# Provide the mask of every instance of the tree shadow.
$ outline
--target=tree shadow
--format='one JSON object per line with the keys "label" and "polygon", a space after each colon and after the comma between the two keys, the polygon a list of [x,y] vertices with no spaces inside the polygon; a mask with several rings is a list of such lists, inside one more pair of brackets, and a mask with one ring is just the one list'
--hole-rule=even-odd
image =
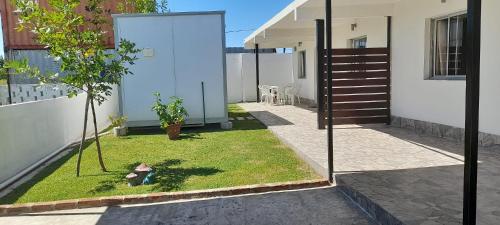
{"label": "tree shadow", "polygon": [[[151,186],[153,191],[167,192],[180,189],[187,179],[193,176],[210,176],[224,171],[216,168],[208,167],[196,167],[186,168],[178,167],[185,161],[178,159],[171,159],[149,166],[152,167],[155,173],[155,179]],[[111,180],[100,182],[98,186],[89,191],[89,193],[94,194],[112,191],[116,189],[116,185],[127,183],[125,176],[130,173],[133,172],[136,167],[142,163],[136,162],[126,165],[124,168],[126,172],[117,173]]]}

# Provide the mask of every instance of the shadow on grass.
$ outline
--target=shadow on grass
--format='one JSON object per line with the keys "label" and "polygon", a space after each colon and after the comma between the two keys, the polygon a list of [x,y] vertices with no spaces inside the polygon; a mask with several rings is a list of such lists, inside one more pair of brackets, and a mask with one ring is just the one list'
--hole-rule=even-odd
{"label": "shadow on grass", "polygon": [[[73,150],[67,150],[71,152],[62,157],[54,162],[50,162],[50,164],[28,181],[13,190],[12,192],[0,199],[0,204],[13,204],[34,186],[52,174],[61,167],[69,160],[74,156],[78,154],[79,144],[75,144],[69,147]],[[96,141],[92,139],[85,142],[83,147],[85,155],[85,150]],[[76,177],[76,164],[75,166],[75,179]]]}
{"label": "shadow on grass", "polygon": [[[220,124],[207,124],[202,127],[183,127],[180,135],[179,140],[191,140],[202,139],[204,138],[200,135],[204,133],[225,132],[235,131],[256,130],[262,130],[266,129],[266,126],[256,119],[254,120],[232,121],[234,127],[230,130],[225,130],[221,129]],[[135,128],[129,128],[128,134],[132,136],[137,135],[165,135],[165,138],[168,138],[165,130],[158,127],[137,127]],[[130,139],[130,137],[122,137],[122,139]]]}
{"label": "shadow on grass", "polygon": [[[185,161],[178,159],[171,159],[151,166],[155,172],[155,181],[151,186],[153,191],[167,192],[180,189],[187,179],[193,176],[211,176],[225,171],[216,168],[202,167],[183,168],[179,166]],[[131,171],[118,174],[111,180],[101,182],[97,187],[88,192],[94,194],[111,191],[116,189],[116,185],[127,183],[125,176],[136,168],[141,163],[137,162],[135,163],[129,164],[124,167],[125,171]]]}

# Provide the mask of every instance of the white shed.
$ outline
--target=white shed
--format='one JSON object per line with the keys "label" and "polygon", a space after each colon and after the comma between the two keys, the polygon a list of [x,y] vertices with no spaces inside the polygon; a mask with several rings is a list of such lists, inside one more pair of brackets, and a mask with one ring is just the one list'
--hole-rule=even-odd
{"label": "white shed", "polygon": [[184,105],[190,114],[185,124],[192,125],[211,123],[224,123],[228,122],[227,101],[225,43],[225,12],[200,12],[157,14],[136,14],[114,15],[115,40],[126,39],[135,43],[139,49],[143,49],[136,64],[130,67],[134,75],[126,76],[122,82],[120,89],[120,110],[121,114],[128,117],[128,126],[134,127],[143,126],[154,126],[159,124],[156,113],[151,110],[154,100],[153,92],[160,92],[163,100],[167,102],[172,95],[184,99]]}

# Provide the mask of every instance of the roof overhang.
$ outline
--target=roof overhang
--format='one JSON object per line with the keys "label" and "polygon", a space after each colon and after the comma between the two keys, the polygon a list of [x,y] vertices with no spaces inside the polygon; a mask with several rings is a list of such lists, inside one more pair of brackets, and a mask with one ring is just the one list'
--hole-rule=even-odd
{"label": "roof overhang", "polygon": [[[286,48],[295,46],[299,42],[315,40],[315,20],[325,18],[325,0],[296,0],[259,28],[244,40],[245,48],[252,49],[257,44],[262,48]],[[401,0],[332,0],[332,6],[333,27],[352,23],[357,18],[363,18],[393,16],[394,3]]]}

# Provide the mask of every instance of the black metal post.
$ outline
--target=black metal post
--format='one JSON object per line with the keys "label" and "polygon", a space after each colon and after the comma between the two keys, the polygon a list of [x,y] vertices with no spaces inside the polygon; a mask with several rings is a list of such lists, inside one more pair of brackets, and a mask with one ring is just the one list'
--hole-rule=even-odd
{"label": "black metal post", "polygon": [[[8,103],[11,104],[12,104],[12,97],[11,82],[11,78],[10,74],[11,70],[7,70],[7,80],[8,96]],[[8,57],[7,60],[13,60],[12,57],[12,51],[10,50],[4,52],[9,52],[6,54],[4,54]]]}
{"label": "black metal post", "polygon": [[205,87],[204,82],[201,82],[202,94],[202,100],[203,116],[203,125],[207,124],[206,123],[206,112],[205,95]]}
{"label": "black metal post", "polygon": [[255,44],[255,48],[256,64],[256,84],[257,102],[260,102],[260,95],[259,91],[260,79],[260,73],[259,56],[259,44]]}
{"label": "black metal post", "polygon": [[387,96],[387,105],[388,113],[387,111],[388,116],[387,121],[387,125],[391,125],[391,76],[392,76],[391,71],[392,60],[391,56],[392,44],[392,17],[388,15],[387,20],[387,43],[389,63],[388,72],[388,77],[387,92],[386,90]]}
{"label": "black metal post", "polygon": [[325,94],[324,75],[325,70],[324,69],[324,58],[325,54],[324,43],[324,31],[325,27],[324,20],[320,19],[316,19],[316,36],[317,70],[317,111],[318,129],[325,129],[325,102],[324,98]]}
{"label": "black metal post", "polygon": [[466,43],[466,82],[466,110],[465,133],[465,149],[464,154],[465,158],[464,175],[463,225],[476,225],[477,193],[478,141],[479,112],[480,90],[480,68],[481,38],[481,0],[468,0],[467,26]]}
{"label": "black metal post", "polygon": [[11,104],[12,104],[12,98],[11,85],[10,72],[7,72],[7,81],[8,97],[8,103]]}
{"label": "black metal post", "polygon": [[328,129],[328,176],[330,183],[333,183],[333,174],[334,170],[333,159],[333,102],[333,92],[332,59],[332,0],[326,0],[326,8],[325,12],[326,24],[326,45],[327,57],[326,61],[327,65],[327,93]]}

